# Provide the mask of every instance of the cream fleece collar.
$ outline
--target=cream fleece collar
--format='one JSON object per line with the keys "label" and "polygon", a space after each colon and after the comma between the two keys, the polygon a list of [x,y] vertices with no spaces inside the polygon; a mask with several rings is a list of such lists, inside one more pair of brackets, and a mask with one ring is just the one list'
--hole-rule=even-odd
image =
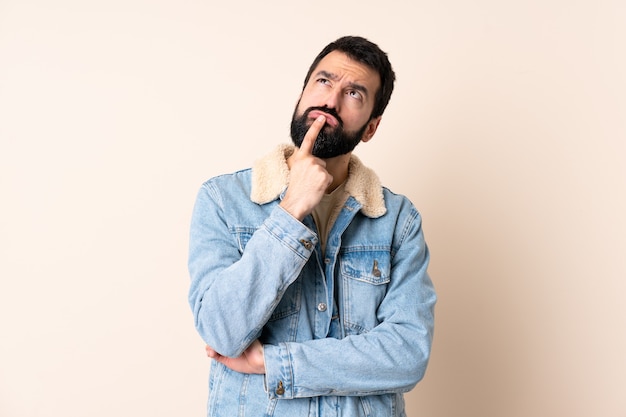
{"label": "cream fleece collar", "polygon": [[[294,152],[294,146],[285,144],[277,147],[274,151],[257,161],[253,166],[252,170],[251,201],[260,204],[266,204],[280,197],[289,184],[289,170],[286,160]],[[365,167],[356,156],[352,155],[349,164],[349,173],[344,190],[362,205],[361,211],[364,215],[374,218],[380,217],[386,213],[386,209],[384,201],[382,186],[378,177],[372,169]]]}

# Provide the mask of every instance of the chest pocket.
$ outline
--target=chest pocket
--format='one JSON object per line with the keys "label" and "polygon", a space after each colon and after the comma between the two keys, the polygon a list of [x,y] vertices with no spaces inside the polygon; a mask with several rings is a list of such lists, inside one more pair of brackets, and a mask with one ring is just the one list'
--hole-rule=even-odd
{"label": "chest pocket", "polygon": [[391,277],[391,260],[389,251],[379,250],[360,250],[344,252],[340,258],[340,306],[342,321],[347,334],[360,334],[370,330],[380,323],[377,314],[378,308],[384,299]]}
{"label": "chest pocket", "polygon": [[247,227],[239,227],[232,230],[232,232],[236,238],[238,249],[242,255],[248,242],[256,230],[255,228]]}

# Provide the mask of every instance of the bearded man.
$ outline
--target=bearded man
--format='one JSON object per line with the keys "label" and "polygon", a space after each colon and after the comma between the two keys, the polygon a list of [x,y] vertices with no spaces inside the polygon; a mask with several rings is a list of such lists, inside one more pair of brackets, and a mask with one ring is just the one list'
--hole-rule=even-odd
{"label": "bearded man", "polygon": [[436,295],[427,271],[429,253],[423,235],[421,217],[410,200],[383,187],[375,173],[351,153],[358,143],[372,140],[393,90],[395,75],[386,54],[377,45],[361,37],[345,36],[326,46],[310,66],[291,124],[292,145],[282,145],[247,170],[213,178],[201,186],[194,209],[191,226],[189,264],[191,283],[189,298],[197,330],[207,345],[206,352],[212,361],[209,388],[208,415],[213,417],[254,416],[298,417],[353,416],[405,417],[404,395],[423,378],[431,351]]}

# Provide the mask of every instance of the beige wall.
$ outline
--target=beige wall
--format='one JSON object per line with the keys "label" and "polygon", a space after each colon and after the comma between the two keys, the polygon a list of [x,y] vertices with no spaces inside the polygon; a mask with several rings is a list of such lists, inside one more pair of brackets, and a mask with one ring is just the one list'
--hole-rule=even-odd
{"label": "beige wall", "polygon": [[374,140],[356,152],[396,191],[407,194],[422,211],[432,255],[432,275],[440,296],[434,351],[426,378],[407,398],[410,417],[626,417],[626,281],[626,57],[626,6],[622,0],[468,1],[456,0],[401,2],[348,1],[302,5],[295,2],[140,1],[0,0],[0,415],[4,417],[203,416],[208,366],[186,302],[186,255],[188,222],[197,187],[209,176],[245,167],[275,144],[287,140],[289,118],[309,62],[323,45],[342,34],[362,34],[387,49],[398,75],[397,90]]}

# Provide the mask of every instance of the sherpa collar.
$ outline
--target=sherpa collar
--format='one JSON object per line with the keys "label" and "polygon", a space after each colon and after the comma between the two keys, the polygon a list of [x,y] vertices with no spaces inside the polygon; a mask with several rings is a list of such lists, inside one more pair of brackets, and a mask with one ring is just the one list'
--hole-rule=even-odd
{"label": "sherpa collar", "polygon": [[[285,144],[277,147],[274,151],[257,161],[253,166],[252,170],[251,201],[260,204],[265,204],[277,199],[289,184],[289,169],[286,161],[288,157],[292,155],[295,148],[294,146]],[[352,155],[349,164],[349,174],[345,187],[345,191],[359,202],[362,206],[361,212],[368,217],[377,218],[386,213],[386,209],[384,201],[382,186],[378,177],[371,169],[366,167],[356,156]]]}

